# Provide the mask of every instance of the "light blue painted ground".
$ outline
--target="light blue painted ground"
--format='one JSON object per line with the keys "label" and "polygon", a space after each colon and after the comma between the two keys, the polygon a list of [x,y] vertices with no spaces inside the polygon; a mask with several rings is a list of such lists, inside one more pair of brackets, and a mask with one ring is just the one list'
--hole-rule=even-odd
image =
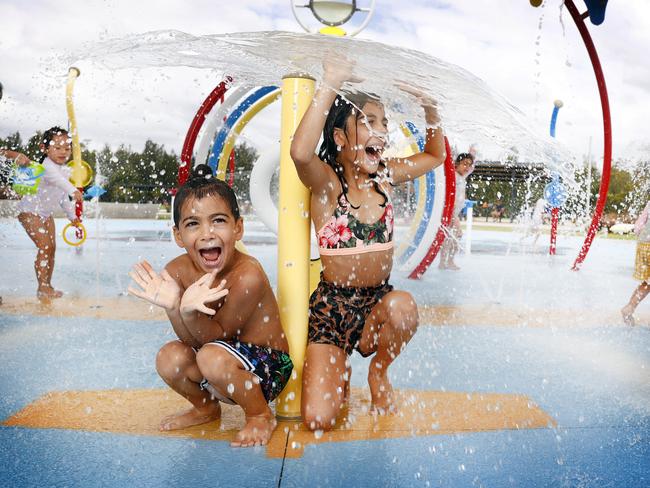
{"label": "light blue painted ground", "polygon": [[[0,481],[3,486],[230,486],[327,486],[644,487],[650,484],[650,328],[627,328],[610,320],[587,327],[533,327],[423,326],[390,371],[396,388],[525,394],[559,422],[557,428],[308,445],[301,459],[267,459],[263,449],[232,450],[227,443],[112,434],[0,427]],[[525,306],[541,312],[556,307],[611,311],[625,303],[636,284],[631,278],[634,242],[597,239],[582,271],[568,272],[581,240],[560,237],[560,255],[553,260],[541,254],[522,253],[516,234],[475,231],[474,254],[460,257],[461,272],[442,272],[434,268],[419,282],[407,281],[404,270],[393,272],[393,284],[411,291],[420,304]],[[3,315],[0,307],[0,417],[5,418],[50,390],[164,387],[153,368],[157,348],[173,337],[168,323]],[[87,296],[114,296],[126,289],[128,268],[138,259],[146,258],[159,268],[180,251],[166,238],[164,221],[99,221],[100,240],[90,239],[81,254],[60,243],[54,282],[68,293]],[[32,266],[34,251],[26,235],[14,221],[0,220],[0,240],[4,264],[0,270],[0,295],[32,295],[35,287]],[[260,226],[253,222],[247,226],[249,251],[259,258],[275,283],[275,246]],[[352,384],[364,387],[368,361],[354,355]],[[91,236],[95,224],[87,221]]]}

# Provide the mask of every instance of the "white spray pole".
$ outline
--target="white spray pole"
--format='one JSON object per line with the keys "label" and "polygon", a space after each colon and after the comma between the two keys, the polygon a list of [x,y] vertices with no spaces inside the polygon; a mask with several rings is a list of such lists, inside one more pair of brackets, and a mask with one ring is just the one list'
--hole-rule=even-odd
{"label": "white spray pole", "polygon": [[465,201],[467,221],[465,236],[465,251],[466,255],[470,255],[471,253],[472,236],[473,214],[473,207],[476,201],[469,200]]}

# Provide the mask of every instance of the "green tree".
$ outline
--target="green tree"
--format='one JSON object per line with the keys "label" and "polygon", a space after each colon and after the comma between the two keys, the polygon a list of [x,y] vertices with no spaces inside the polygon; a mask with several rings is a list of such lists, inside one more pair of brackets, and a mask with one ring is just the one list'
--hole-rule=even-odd
{"label": "green tree", "polygon": [[633,187],[631,191],[627,196],[626,201],[630,214],[635,217],[642,211],[647,203],[650,199],[650,160],[638,160],[630,172],[630,176],[633,182]]}
{"label": "green tree", "polygon": [[15,151],[24,152],[24,148],[22,143],[22,139],[19,132],[15,132],[15,133],[8,136],[4,138],[0,138],[0,147]]}
{"label": "green tree", "polygon": [[245,141],[236,145],[234,149],[235,155],[235,175],[232,186],[233,190],[237,196],[240,205],[246,208],[250,203],[250,176],[252,168],[258,157],[258,154],[254,147],[248,145]]}
{"label": "green tree", "polygon": [[103,165],[102,170],[103,175],[106,179],[107,200],[135,203],[168,203],[170,199],[169,191],[176,186],[178,167],[178,159],[174,152],[168,153],[163,146],[147,139],[142,153],[132,152],[130,148],[121,145],[113,155],[108,148],[103,148],[101,157]]}

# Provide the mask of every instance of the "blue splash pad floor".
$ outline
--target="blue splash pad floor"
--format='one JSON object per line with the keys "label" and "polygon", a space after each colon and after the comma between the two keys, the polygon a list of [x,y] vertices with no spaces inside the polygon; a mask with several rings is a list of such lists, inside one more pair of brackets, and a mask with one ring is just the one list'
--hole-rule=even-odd
{"label": "blue splash pad floor", "polygon": [[[260,448],[236,451],[223,442],[51,429],[0,426],[0,480],[4,486],[491,486],[649,487],[650,481],[650,328],[628,328],[608,317],[601,322],[573,328],[569,322],[550,326],[486,324],[445,325],[425,323],[390,370],[394,387],[424,390],[526,394],[557,422],[557,427],[528,430],[509,430],[414,437],[307,445],[301,458],[272,459]],[[153,321],[47,317],[4,313],[0,306],[0,418],[5,419],[49,391],[164,388],[153,367],[157,348],[173,337],[166,321]],[[463,269],[456,273],[431,270],[422,282],[409,282],[401,271],[393,272],[394,285],[410,290],[421,305],[467,307],[479,304],[508,307],[526,306],[541,314],[560,306],[613,317],[637,284],[631,279],[634,242],[597,240],[582,272],[568,272],[580,240],[565,238],[563,252],[552,261],[541,255],[512,252],[509,233],[476,233],[475,254],[458,259]],[[159,267],[178,252],[168,240],[108,239],[109,233],[149,230],[152,236],[160,230],[161,222],[105,222],[107,238],[89,242],[81,255],[60,244],[54,282],[71,294],[113,296],[126,288],[128,268],[143,256]],[[10,298],[33,294],[33,247],[12,221],[0,221],[4,255],[13,266],[0,269],[1,295]],[[253,243],[249,246],[275,281],[274,245]],[[352,357],[352,386],[364,387],[368,361],[356,355]],[[640,318],[646,320],[648,303],[639,307]]]}

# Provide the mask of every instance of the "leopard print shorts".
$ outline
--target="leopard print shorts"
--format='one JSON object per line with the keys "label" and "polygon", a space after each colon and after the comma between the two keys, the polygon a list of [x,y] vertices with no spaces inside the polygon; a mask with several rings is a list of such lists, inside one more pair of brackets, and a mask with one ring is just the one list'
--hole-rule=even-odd
{"label": "leopard print shorts", "polygon": [[[310,299],[310,306],[308,342],[312,343],[333,345],[342,349],[347,355],[351,355],[354,349],[358,350],[358,345],[362,334],[366,319],[376,304],[388,293],[394,289],[387,281],[382,284],[374,287],[340,287],[321,279]],[[371,354],[364,354],[359,351],[365,357]]]}

